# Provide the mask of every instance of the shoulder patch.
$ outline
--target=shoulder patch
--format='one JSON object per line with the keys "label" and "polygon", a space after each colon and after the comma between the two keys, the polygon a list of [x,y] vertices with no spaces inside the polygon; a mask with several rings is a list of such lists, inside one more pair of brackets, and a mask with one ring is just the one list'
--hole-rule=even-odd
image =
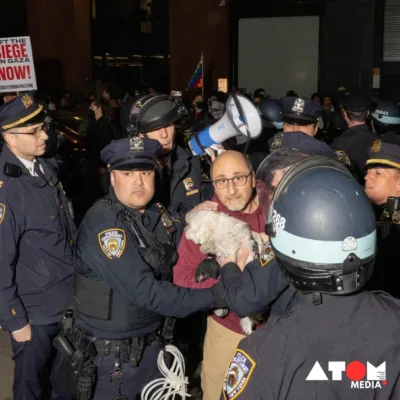
{"label": "shoulder patch", "polygon": [[3,222],[6,211],[6,205],[2,203],[0,203],[0,225]]}
{"label": "shoulder patch", "polygon": [[104,254],[110,259],[115,259],[120,258],[124,251],[126,243],[126,237],[124,229],[113,228],[104,231],[98,234],[98,239],[100,247]]}
{"label": "shoulder patch", "polygon": [[270,242],[267,242],[264,246],[264,247],[260,255],[260,263],[262,267],[263,267],[272,261],[275,257]]}
{"label": "shoulder patch", "polygon": [[242,350],[237,349],[235,354],[231,361],[226,374],[225,379],[223,390],[224,400],[232,400],[238,397],[245,388],[254,369],[256,364],[252,358]]}
{"label": "shoulder patch", "polygon": [[281,147],[284,136],[284,134],[282,133],[277,133],[273,139],[270,149],[271,152],[279,150]]}
{"label": "shoulder patch", "polygon": [[[400,224],[400,211],[395,211],[393,214],[392,218],[392,222],[395,224]],[[1,218],[0,221],[1,223]]]}
{"label": "shoulder patch", "polygon": [[341,150],[336,150],[335,153],[339,161],[345,165],[350,166],[351,164],[351,162],[349,158],[345,152]]}

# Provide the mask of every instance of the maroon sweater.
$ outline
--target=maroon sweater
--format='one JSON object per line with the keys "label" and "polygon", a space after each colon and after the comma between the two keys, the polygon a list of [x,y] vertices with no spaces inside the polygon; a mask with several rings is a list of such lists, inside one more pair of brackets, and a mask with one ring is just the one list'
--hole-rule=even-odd
{"label": "maroon sweater", "polygon": [[[173,270],[173,281],[176,285],[189,288],[210,288],[219,281],[211,278],[201,283],[197,283],[194,278],[196,270],[200,262],[204,260],[207,255],[200,253],[200,247],[186,237],[185,233],[180,242],[178,249],[179,259]],[[230,211],[215,197],[211,200],[218,203],[218,211],[240,220],[248,224],[252,231],[260,233],[264,231],[265,221],[260,207],[254,212],[250,214],[239,212]],[[211,316],[219,323],[228,329],[240,334],[244,334],[240,326],[240,318],[230,310],[229,315],[224,318],[220,318],[214,315]]]}

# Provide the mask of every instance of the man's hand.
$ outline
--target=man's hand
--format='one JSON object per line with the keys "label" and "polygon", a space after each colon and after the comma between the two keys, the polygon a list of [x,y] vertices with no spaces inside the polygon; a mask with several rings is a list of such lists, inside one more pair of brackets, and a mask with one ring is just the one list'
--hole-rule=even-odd
{"label": "man's hand", "polygon": [[193,213],[200,211],[217,211],[218,209],[218,203],[211,201],[206,201],[202,203],[201,203],[192,209],[186,216],[186,222],[188,222],[188,217]]}
{"label": "man's hand", "polygon": [[31,340],[32,333],[30,324],[27,324],[26,326],[19,330],[12,332],[12,335],[16,342],[26,342]]}
{"label": "man's hand", "polygon": [[206,148],[206,152],[209,156],[211,160],[211,162],[214,162],[215,160],[221,153],[226,151],[224,147],[224,146],[219,144],[219,145],[214,146],[219,150],[214,150],[214,148],[210,147]]}
{"label": "man's hand", "polygon": [[225,258],[220,258],[219,257],[218,262],[221,266],[222,267],[226,264],[230,262],[236,263],[241,270],[242,272],[244,268],[245,268],[249,254],[249,249],[245,248],[240,248],[236,253]]}

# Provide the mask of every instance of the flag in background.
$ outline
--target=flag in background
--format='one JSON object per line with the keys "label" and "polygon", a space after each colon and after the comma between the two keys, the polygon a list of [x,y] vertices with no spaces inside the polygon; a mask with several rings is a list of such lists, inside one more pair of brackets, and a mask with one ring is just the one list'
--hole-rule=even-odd
{"label": "flag in background", "polygon": [[188,88],[192,89],[193,88],[202,88],[203,86],[203,53],[200,60],[188,85]]}

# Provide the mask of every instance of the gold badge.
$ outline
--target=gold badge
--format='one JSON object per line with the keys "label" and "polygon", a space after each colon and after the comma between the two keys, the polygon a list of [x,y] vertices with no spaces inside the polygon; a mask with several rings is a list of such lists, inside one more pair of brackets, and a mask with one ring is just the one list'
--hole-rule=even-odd
{"label": "gold badge", "polygon": [[270,149],[271,152],[279,150],[281,147],[281,146],[283,139],[284,136],[283,133],[276,134],[272,142]]}
{"label": "gold badge", "polygon": [[187,178],[183,180],[183,183],[185,190],[187,196],[190,196],[194,194],[199,193],[199,191],[196,187],[192,178]]}
{"label": "gold badge", "polygon": [[0,181],[0,188],[2,188],[4,182],[2,181]]}
{"label": "gold badge", "polygon": [[376,140],[375,140],[372,146],[371,151],[373,153],[379,152],[381,148],[381,141],[382,140],[378,139]]}
{"label": "gold badge", "polygon": [[33,100],[29,95],[25,94],[27,95],[22,96],[21,100],[24,105],[26,109],[30,107],[33,103]]}
{"label": "gold badge", "polygon": [[98,239],[101,249],[106,256],[110,259],[116,259],[121,257],[124,251],[126,243],[126,238],[125,231],[121,229],[116,228],[112,228],[102,232],[98,234]]}
{"label": "gold badge", "polygon": [[337,150],[339,151],[335,151],[335,153],[339,161],[343,164],[349,166],[351,166],[351,162],[349,158],[345,152],[341,150]]}
{"label": "gold badge", "polygon": [[227,372],[225,376],[225,380],[223,388],[223,396],[225,400],[232,400],[238,397],[242,393],[246,386],[253,372],[256,365],[255,361],[246,353],[243,350],[237,349],[235,354],[231,361]]}
{"label": "gold badge", "polygon": [[275,257],[273,250],[269,241],[264,246],[264,247],[261,254],[260,255],[260,263],[262,267],[263,267],[272,261]]}

